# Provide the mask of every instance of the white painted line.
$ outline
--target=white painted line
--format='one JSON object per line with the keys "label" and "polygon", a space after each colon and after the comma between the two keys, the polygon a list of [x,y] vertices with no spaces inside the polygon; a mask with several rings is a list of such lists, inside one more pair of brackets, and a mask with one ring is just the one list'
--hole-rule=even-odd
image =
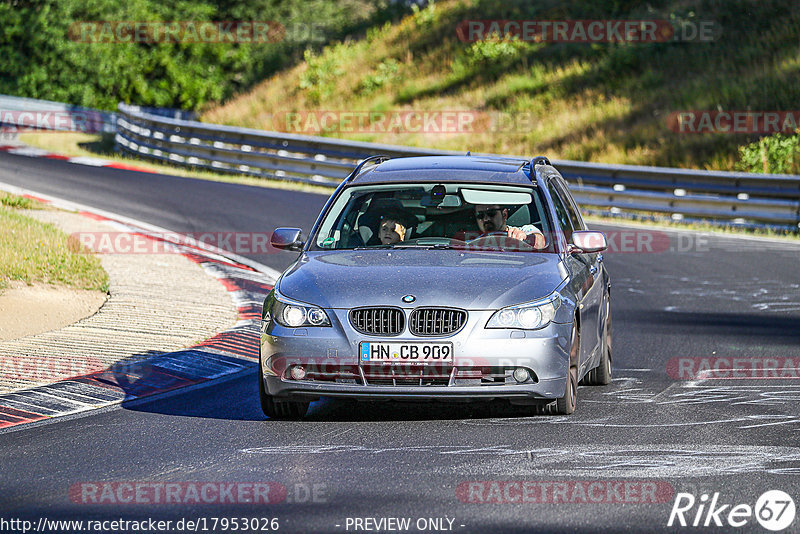
{"label": "white painted line", "polygon": [[[762,385],[727,384],[715,386],[716,385],[698,385],[688,382],[682,387],[689,388],[699,388],[703,387],[712,390],[717,389],[732,390],[751,389],[774,388],[800,388],[800,385],[783,384],[769,385],[766,384]],[[754,380],[765,380],[763,379],[751,379]]]}
{"label": "white painted line", "polygon": [[25,156],[36,157],[44,156],[50,154],[50,152],[42,149],[32,147],[24,146],[25,147],[15,148],[9,149],[7,152],[12,154]]}
{"label": "white painted line", "polygon": [[112,162],[108,160],[104,160],[95,158],[82,156],[76,157],[71,157],[67,160],[71,163],[75,163],[89,166],[102,167],[111,164]]}
{"label": "white painted line", "polygon": [[[779,421],[768,423],[763,423],[751,425],[741,426],[738,428],[743,429],[748,429],[769,426],[788,424],[791,424],[800,422],[800,419],[795,418],[791,418],[791,419],[783,421]],[[790,415],[786,417],[791,417]]]}
{"label": "white painted line", "polygon": [[78,406],[79,407],[91,407],[95,405],[93,404],[82,401],[76,399],[71,396],[69,397],[63,395],[57,394],[61,392],[46,391],[44,387],[39,389],[37,389],[37,393],[43,396],[55,399],[62,402],[69,402]]}

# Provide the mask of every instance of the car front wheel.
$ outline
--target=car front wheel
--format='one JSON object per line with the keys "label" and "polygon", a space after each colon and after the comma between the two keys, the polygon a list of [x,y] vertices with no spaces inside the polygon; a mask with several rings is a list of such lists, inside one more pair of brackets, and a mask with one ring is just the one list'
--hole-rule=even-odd
{"label": "car front wheel", "polygon": [[576,359],[579,349],[580,340],[577,325],[573,325],[573,334],[572,332],[573,345],[571,351],[571,362],[567,377],[567,381],[564,395],[553,402],[540,407],[540,413],[556,415],[568,415],[573,413],[576,407],[577,401],[578,375],[578,368],[572,364]]}
{"label": "car front wheel", "polygon": [[610,305],[609,299],[606,299],[606,319],[603,326],[603,331],[601,343],[601,355],[599,365],[590,371],[584,380],[585,385],[606,385],[612,382],[612,356],[611,347],[612,327]]}

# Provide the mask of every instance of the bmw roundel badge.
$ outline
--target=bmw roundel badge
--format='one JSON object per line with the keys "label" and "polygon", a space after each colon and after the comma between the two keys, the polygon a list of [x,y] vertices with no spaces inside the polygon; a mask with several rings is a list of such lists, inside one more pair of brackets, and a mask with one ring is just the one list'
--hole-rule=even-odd
{"label": "bmw roundel badge", "polygon": [[416,299],[416,297],[412,295],[409,294],[402,297],[402,301],[405,303],[411,303],[415,301]]}

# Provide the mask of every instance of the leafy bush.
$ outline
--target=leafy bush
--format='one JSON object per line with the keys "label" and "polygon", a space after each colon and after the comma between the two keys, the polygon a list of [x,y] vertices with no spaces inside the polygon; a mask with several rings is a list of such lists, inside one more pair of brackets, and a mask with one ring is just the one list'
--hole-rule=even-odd
{"label": "leafy bush", "polygon": [[779,134],[763,137],[759,141],[740,147],[739,152],[740,156],[739,169],[748,172],[786,174],[800,174],[800,129],[797,134],[790,136]]}
{"label": "leafy bush", "polygon": [[390,57],[379,64],[373,73],[367,75],[359,84],[359,91],[365,95],[369,94],[387,85],[396,81],[399,77],[400,62]]}
{"label": "leafy bush", "polygon": [[34,207],[33,201],[29,198],[16,195],[12,195],[7,193],[0,193],[0,205],[12,208],[26,209],[30,209]]}
{"label": "leafy bush", "polygon": [[307,68],[300,78],[299,87],[305,90],[310,102],[317,104],[331,96],[334,92],[336,80],[344,74],[337,56],[337,46],[325,50],[323,54],[317,55],[310,49],[306,50],[304,56]]}
{"label": "leafy bush", "polygon": [[437,15],[436,6],[434,0],[430,0],[427,6],[421,9],[418,4],[413,4],[411,8],[414,15],[414,20],[415,24],[418,29],[424,29],[433,26],[437,21]]}
{"label": "leafy bush", "polygon": [[519,59],[529,45],[523,41],[506,37],[502,39],[496,39],[478,40],[466,48],[463,54],[458,55],[454,61],[452,67],[453,75],[457,77],[465,76],[479,72],[485,69],[492,71],[500,69]]}

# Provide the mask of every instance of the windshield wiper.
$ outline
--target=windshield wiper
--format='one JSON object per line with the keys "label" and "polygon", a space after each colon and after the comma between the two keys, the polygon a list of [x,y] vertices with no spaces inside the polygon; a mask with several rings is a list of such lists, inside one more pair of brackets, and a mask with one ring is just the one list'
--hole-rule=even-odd
{"label": "windshield wiper", "polygon": [[427,249],[437,249],[442,250],[459,248],[448,244],[438,243],[430,243],[426,244],[414,243],[403,243],[401,242],[396,244],[364,246],[356,247],[348,250],[370,250],[393,249],[414,249],[418,248]]}
{"label": "windshield wiper", "polygon": [[390,244],[386,245],[382,244],[380,245],[364,246],[356,247],[349,250],[368,250],[389,249],[396,248],[395,244]]}
{"label": "windshield wiper", "polygon": [[451,249],[455,247],[447,244],[440,243],[432,244],[434,243],[425,244],[419,243],[414,244],[398,244],[394,245],[394,248],[414,248],[437,249]]}

